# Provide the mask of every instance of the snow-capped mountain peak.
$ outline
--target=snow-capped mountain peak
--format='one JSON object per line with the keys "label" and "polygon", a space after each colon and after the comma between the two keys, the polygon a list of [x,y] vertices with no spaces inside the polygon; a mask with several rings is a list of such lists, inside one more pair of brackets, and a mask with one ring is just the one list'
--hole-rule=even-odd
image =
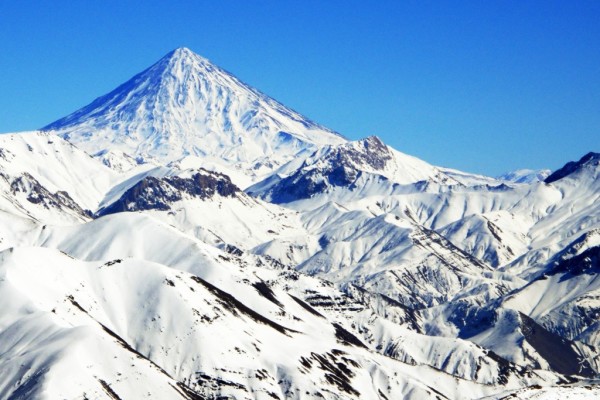
{"label": "snow-capped mountain peak", "polygon": [[242,82],[237,78],[186,48],[179,48],[166,55],[156,63],[109,93],[95,100],[87,106],[43,128],[54,132],[92,154],[98,154],[105,150],[121,151],[135,157],[139,161],[152,160],[165,164],[190,157],[222,164],[224,170],[234,167],[255,177],[262,177],[300,153],[311,151],[322,145],[343,143],[345,139],[338,134],[313,122]]}
{"label": "snow-capped mountain peak", "polygon": [[508,172],[497,177],[498,180],[503,181],[517,183],[529,184],[543,181],[550,175],[551,171],[547,169],[538,170],[526,169],[519,169],[512,171]]}
{"label": "snow-capped mountain peak", "polygon": [[[336,188],[351,192],[357,187],[367,188],[369,181],[378,187],[370,189],[371,195],[378,191],[388,191],[394,186],[429,182],[442,183],[459,183],[439,169],[421,160],[397,151],[386,145],[377,136],[371,136],[364,139],[331,146],[324,146],[306,158],[293,161],[280,168],[275,175],[247,188],[247,192],[275,203],[286,203],[309,198],[325,193],[329,194]],[[360,196],[366,194],[361,192]]]}
{"label": "snow-capped mountain peak", "polygon": [[351,142],[299,115],[186,48],[178,48],[107,95],[39,132],[0,135],[0,399],[109,398],[225,399],[482,399],[553,393],[581,394],[573,384],[595,396],[600,370],[600,154],[590,153],[555,172],[520,170],[497,179],[439,167],[392,149],[375,136]]}

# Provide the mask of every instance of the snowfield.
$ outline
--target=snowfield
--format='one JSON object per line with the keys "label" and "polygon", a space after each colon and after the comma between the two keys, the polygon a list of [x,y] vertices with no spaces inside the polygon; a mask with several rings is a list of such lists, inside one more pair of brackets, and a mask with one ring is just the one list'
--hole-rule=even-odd
{"label": "snowfield", "polygon": [[502,399],[588,399],[600,397],[600,153],[589,153],[554,172],[521,170],[494,178],[438,167],[392,149],[375,136],[353,142],[309,120],[249,86],[186,48],[175,50],[107,95],[38,131],[0,135],[0,399]]}

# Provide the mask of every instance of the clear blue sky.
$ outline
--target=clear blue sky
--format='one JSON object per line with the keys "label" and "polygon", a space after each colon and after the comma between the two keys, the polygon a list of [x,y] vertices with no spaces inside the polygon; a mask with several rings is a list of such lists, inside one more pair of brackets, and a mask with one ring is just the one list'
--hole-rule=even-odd
{"label": "clear blue sky", "polygon": [[600,1],[389,1],[372,2],[360,1],[169,1],[29,1],[0,1],[0,132],[36,129],[76,110],[144,69],[175,47],[186,46],[301,113],[355,140],[375,133],[393,147],[434,164],[492,175],[522,167],[555,169],[589,151],[600,151]]}

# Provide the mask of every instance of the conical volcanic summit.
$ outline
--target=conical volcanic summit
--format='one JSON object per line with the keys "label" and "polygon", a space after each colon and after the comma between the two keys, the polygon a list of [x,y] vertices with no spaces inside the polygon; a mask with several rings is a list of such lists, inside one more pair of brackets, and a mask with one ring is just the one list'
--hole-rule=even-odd
{"label": "conical volcanic summit", "polygon": [[143,161],[155,160],[163,164],[199,157],[203,163],[213,163],[227,170],[233,168],[252,171],[259,177],[270,172],[296,155],[321,145],[342,143],[346,140],[338,134],[313,122],[242,82],[235,77],[186,48],[178,48],[165,56],[152,66],[110,92],[70,115],[50,124],[42,129],[54,131],[91,154],[103,154],[110,150],[124,153]]}

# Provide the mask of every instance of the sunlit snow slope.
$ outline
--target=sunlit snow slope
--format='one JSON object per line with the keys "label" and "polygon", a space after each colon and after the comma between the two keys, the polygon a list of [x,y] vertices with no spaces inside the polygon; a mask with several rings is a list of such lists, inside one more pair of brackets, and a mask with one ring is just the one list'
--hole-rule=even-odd
{"label": "sunlit snow slope", "polygon": [[40,131],[0,135],[0,399],[405,399],[596,398],[600,388],[600,154],[592,152],[554,172],[519,170],[496,179],[433,165],[393,149],[374,136],[350,142],[271,99],[187,49],[181,47],[112,92]]}
{"label": "sunlit snow slope", "polygon": [[87,106],[45,127],[92,154],[102,156],[108,151],[122,152],[141,161],[154,160],[164,164],[184,160],[193,163],[214,164],[216,169],[226,170],[230,169],[245,177],[242,184],[263,176],[297,155],[325,144],[341,143],[345,140],[339,135],[311,121],[247,85],[228,73],[186,48],[179,48],[168,54],[151,67],[120,86],[112,92],[97,99]]}

